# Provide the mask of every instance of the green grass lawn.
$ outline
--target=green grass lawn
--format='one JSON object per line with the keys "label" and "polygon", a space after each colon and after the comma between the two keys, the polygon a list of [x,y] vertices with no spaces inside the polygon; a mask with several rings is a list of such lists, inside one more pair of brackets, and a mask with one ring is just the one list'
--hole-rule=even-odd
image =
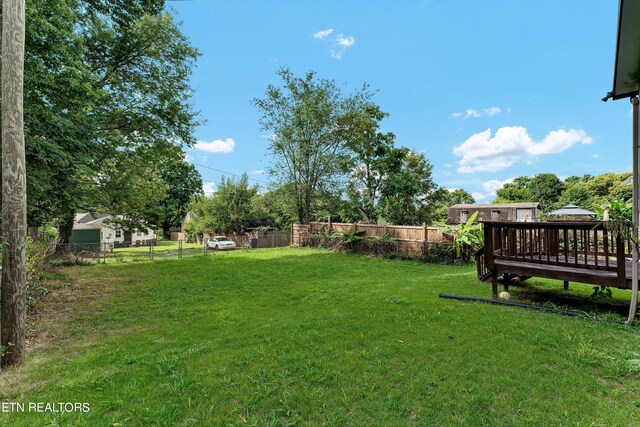
{"label": "green grass lawn", "polygon": [[[490,286],[477,284],[474,267],[450,267],[379,259],[322,251],[290,248],[220,253],[207,257],[64,268],[67,286],[47,296],[32,325],[33,347],[26,365],[0,374],[0,400],[23,402],[89,402],[91,412],[66,414],[0,414],[0,425],[174,425],[607,425],[635,425],[640,415],[640,331],[614,322],[602,322],[521,309],[440,299],[439,293],[490,296]],[[559,290],[562,283],[535,281],[531,286],[513,289],[514,297],[537,287]],[[590,287],[573,284],[571,293],[588,295]],[[618,291],[615,295],[623,302],[629,295]]]}
{"label": "green grass lawn", "polygon": [[[113,249],[113,251],[107,259],[107,262],[119,262],[131,260],[142,260],[149,259],[150,250],[148,246],[142,246],[138,247],[120,248]],[[153,248],[153,254],[154,258],[177,258],[179,249],[177,241],[160,240]],[[202,255],[204,252],[204,246],[200,244],[183,242],[182,247],[182,256]]]}

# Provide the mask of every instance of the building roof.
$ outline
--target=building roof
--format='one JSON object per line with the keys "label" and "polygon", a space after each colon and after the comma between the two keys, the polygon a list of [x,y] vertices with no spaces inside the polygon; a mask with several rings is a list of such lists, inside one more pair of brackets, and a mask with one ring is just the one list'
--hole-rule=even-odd
{"label": "building roof", "polygon": [[537,201],[532,203],[514,203],[492,204],[456,204],[450,207],[450,209],[469,209],[469,210],[486,208],[497,209],[504,208],[502,209],[511,208],[532,209],[539,208],[540,205]]}
{"label": "building roof", "polygon": [[100,229],[105,219],[112,218],[112,215],[108,214],[96,214],[95,216],[89,213],[82,213],[80,214],[76,214],[73,229]]}
{"label": "building roof", "polygon": [[558,216],[595,216],[598,214],[595,212],[583,209],[575,205],[567,205],[562,208],[553,211],[549,213],[549,215]]}

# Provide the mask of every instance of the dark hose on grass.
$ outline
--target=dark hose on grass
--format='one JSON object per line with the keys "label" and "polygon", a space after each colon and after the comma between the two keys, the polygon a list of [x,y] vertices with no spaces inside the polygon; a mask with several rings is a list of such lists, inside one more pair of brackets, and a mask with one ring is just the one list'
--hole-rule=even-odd
{"label": "dark hose on grass", "polygon": [[487,303],[497,305],[501,305],[532,309],[540,311],[549,312],[569,316],[589,317],[585,313],[554,308],[534,305],[514,302],[504,301],[478,297],[464,296],[445,294],[439,294],[441,298],[465,301],[471,301]]}

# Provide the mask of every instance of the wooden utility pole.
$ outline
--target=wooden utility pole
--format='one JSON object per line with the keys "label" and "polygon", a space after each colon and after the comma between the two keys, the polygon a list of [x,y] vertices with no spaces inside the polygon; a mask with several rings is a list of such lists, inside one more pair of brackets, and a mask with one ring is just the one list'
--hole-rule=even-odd
{"label": "wooden utility pole", "polygon": [[2,219],[3,250],[0,307],[0,331],[2,356],[0,360],[0,367],[21,364],[25,358],[26,304],[26,175],[24,139],[23,102],[23,85],[25,30],[25,0],[4,0],[2,8],[2,69],[1,73],[2,103]]}

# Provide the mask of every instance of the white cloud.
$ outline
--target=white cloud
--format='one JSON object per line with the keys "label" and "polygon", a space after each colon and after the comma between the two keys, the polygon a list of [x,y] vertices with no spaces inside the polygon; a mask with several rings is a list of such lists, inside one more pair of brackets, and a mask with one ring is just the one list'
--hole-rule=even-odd
{"label": "white cloud", "polygon": [[347,49],[348,48],[353,46],[356,42],[355,37],[351,35],[347,36],[342,33],[334,34],[334,28],[329,28],[327,29],[321,30],[313,34],[313,38],[319,40],[326,40],[330,47],[329,52],[331,56],[336,59],[341,60]]}
{"label": "white cloud", "polygon": [[484,111],[488,116],[493,116],[500,113],[502,110],[498,107],[488,107],[490,108],[485,108]]}
{"label": "white cloud", "polygon": [[321,39],[320,40],[325,38],[332,34],[334,30],[332,28],[328,28],[328,29],[318,31],[318,32],[313,33],[313,38],[317,39]]}
{"label": "white cloud", "polygon": [[202,141],[198,141],[193,148],[195,150],[208,152],[213,153],[229,153],[234,152],[235,142],[232,138],[228,138],[224,140],[218,139],[210,142]]}
{"label": "white cloud", "polygon": [[202,189],[205,195],[206,196],[210,196],[217,191],[215,189],[216,185],[215,182],[211,181],[207,182],[203,182]]}
{"label": "white cloud", "polygon": [[504,185],[513,182],[514,178],[516,177],[512,177],[507,179],[500,181],[502,180],[495,180],[497,179],[487,181],[482,184],[483,189],[488,192],[494,194],[497,190],[501,189]]}
{"label": "white cloud", "polygon": [[336,41],[340,46],[349,47],[354,45],[355,43],[355,38],[352,36],[345,37],[343,34],[339,34],[336,39]]}
{"label": "white cloud", "polygon": [[465,114],[464,117],[465,119],[470,117],[477,118],[481,117],[480,113],[476,112],[478,111],[472,108],[469,108],[465,110]]}
{"label": "white cloud", "polygon": [[564,152],[576,144],[591,144],[594,140],[582,130],[571,129],[567,130],[556,130],[548,133],[542,141],[537,142],[532,139],[525,128],[518,126],[502,127],[492,136],[491,128],[473,135],[460,145],[453,148],[453,154],[461,158],[457,171],[461,173],[490,172],[506,169],[521,161],[530,162],[543,155]]}
{"label": "white cloud", "polygon": [[539,143],[533,145],[529,151],[534,155],[540,155],[564,152],[576,143],[589,144],[593,143],[593,138],[588,136],[583,130],[572,130],[567,131],[565,130],[558,130],[552,131]]}
{"label": "white cloud", "polygon": [[492,199],[496,197],[496,192],[506,184],[514,181],[515,177],[512,177],[501,181],[496,179],[487,181],[481,184],[485,193],[479,192],[473,192],[472,195],[476,201],[481,201],[487,199]]}
{"label": "white cloud", "polygon": [[267,172],[264,170],[252,170],[250,173],[253,175],[263,175]]}
{"label": "white cloud", "polygon": [[190,164],[194,162],[195,159],[190,154],[186,153],[185,156],[185,161]]}
{"label": "white cloud", "polygon": [[482,112],[474,108],[468,108],[463,112],[455,112],[451,114],[451,118],[458,118],[462,117],[466,119],[469,118],[479,118],[485,116],[485,115],[490,117],[498,114],[502,112],[502,108],[496,106],[492,107],[485,108]]}

